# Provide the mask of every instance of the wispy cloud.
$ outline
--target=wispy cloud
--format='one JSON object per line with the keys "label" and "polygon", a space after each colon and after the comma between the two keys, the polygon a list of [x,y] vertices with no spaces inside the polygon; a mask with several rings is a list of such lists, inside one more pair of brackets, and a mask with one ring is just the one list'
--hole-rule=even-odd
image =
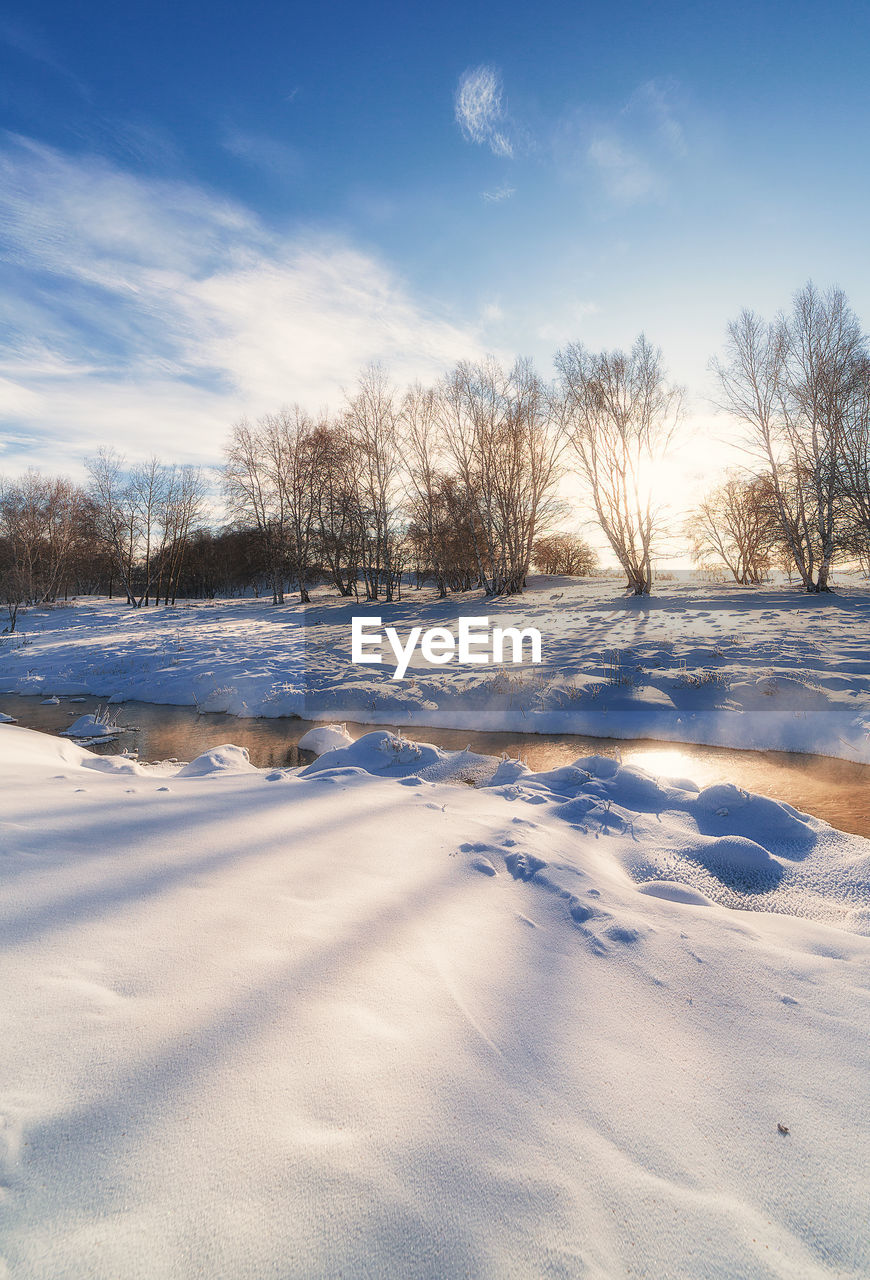
{"label": "wispy cloud", "polygon": [[298,178],[304,169],[304,160],[299,150],[290,144],[267,136],[248,132],[231,126],[225,131],[222,141],[223,148],[231,155],[272,176],[286,180]]}
{"label": "wispy cloud", "polygon": [[554,130],[553,151],[557,169],[567,180],[586,185],[591,194],[603,195],[610,204],[626,207],[664,201],[690,153],[678,88],[673,81],[650,80],[641,84],[618,110],[608,115],[588,109],[576,109],[564,115]]}
{"label": "wispy cloud", "polygon": [[475,335],[416,298],[385,263],[344,241],[312,234],[292,237],[271,232],[247,209],[192,184],[142,178],[93,157],[73,157],[19,138],[0,150],[0,264],[5,282],[0,297],[0,408],[7,440],[0,466],[10,471],[28,460],[73,468],[100,443],[111,442],[132,455],[155,451],[178,460],[218,461],[229,424],[242,413],[256,414],[288,402],[336,406],[364,363],[381,359],[400,381],[433,377],[459,357],[480,355]]}
{"label": "wispy cloud", "polygon": [[513,156],[513,144],[510,138],[510,127],[503,103],[503,93],[500,73],[493,67],[486,64],[465,71],[460,78],[454,99],[455,117],[465,138],[472,143],[488,146],[494,154],[505,157]]}
{"label": "wispy cloud", "polygon": [[498,203],[512,197],[515,193],[515,188],[506,184],[503,184],[496,189],[488,191],[483,191],[481,194],[484,200],[491,203]]}
{"label": "wispy cloud", "polygon": [[89,88],[59,60],[48,42],[36,28],[20,22],[9,16],[0,16],[0,41],[33,61],[38,62],[69,82],[82,97],[90,99]]}
{"label": "wispy cloud", "polygon": [[644,156],[624,143],[614,131],[601,131],[594,136],[587,149],[587,159],[598,172],[608,195],[617,202],[625,204],[634,204],[657,198],[662,194],[662,183],[660,177],[651,164]]}
{"label": "wispy cloud", "polygon": [[678,117],[676,104],[677,86],[673,80],[649,80],[637,88],[622,111],[622,115],[640,117],[642,126],[650,127],[657,140],[675,157],[687,156],[688,148],[684,128]]}

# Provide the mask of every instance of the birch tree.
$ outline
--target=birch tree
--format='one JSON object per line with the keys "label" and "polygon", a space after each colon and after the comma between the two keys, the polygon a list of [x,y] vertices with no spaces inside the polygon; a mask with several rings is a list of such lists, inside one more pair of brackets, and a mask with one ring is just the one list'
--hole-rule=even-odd
{"label": "birch tree", "polygon": [[597,519],[626,577],[628,587],[636,596],[650,593],[652,581],[652,555],[664,523],[664,509],[655,485],[656,469],[666,455],[680,418],[683,391],[666,380],[661,353],[641,335],[630,350],[594,353],[575,343],[557,353],[556,366],[560,377],[563,412],[581,479],[585,482]]}

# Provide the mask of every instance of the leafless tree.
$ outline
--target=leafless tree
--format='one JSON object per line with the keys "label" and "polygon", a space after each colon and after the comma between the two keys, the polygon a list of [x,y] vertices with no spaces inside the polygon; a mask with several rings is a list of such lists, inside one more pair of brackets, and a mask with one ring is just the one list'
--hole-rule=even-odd
{"label": "leafless tree", "polygon": [[268,429],[273,440],[269,453],[275,472],[275,478],[283,493],[284,526],[289,567],[296,581],[301,603],[309,603],[308,584],[312,566],[319,502],[321,450],[322,434],[314,421],[298,404],[268,419]]}
{"label": "leafless tree", "polygon": [[139,532],[137,500],[130,487],[123,457],[112,449],[104,449],[85,463],[90,479],[89,495],[91,502],[95,535],[110,557],[126,594],[127,602],[135,607],[141,606],[142,597],[137,597],[134,586],[134,568],[137,556]]}
{"label": "leafless tree", "polygon": [[629,353],[621,351],[594,353],[575,343],[557,353],[556,364],[560,377],[563,408],[580,474],[587,486],[599,523],[635,594],[649,594],[652,582],[652,554],[663,529],[663,509],[653,483],[656,464],[665,456],[679,421],[683,390],[667,382],[660,352],[641,334]]}
{"label": "leafless tree", "polygon": [[841,463],[840,482],[842,542],[845,551],[857,559],[866,573],[870,574],[870,361],[863,361],[857,370],[855,393],[852,399],[845,432],[845,443]]}
{"label": "leafless tree", "polygon": [[160,539],[155,599],[158,604],[162,593],[165,605],[175,604],[179,581],[193,531],[202,514],[205,497],[205,486],[201,469],[192,466],[168,467],[163,492],[163,498],[157,516]]}
{"label": "leafless tree", "polygon": [[378,366],[370,366],[361,375],[356,392],[349,397],[346,418],[347,429],[357,456],[356,482],[360,505],[365,521],[365,543],[362,567],[368,599],[378,599],[382,588],[388,601],[393,598],[396,581],[395,558],[404,532],[401,516],[401,479],[400,416],[395,393],[384,370]]}
{"label": "leafless tree", "polygon": [[268,426],[261,422],[254,426],[243,419],[234,425],[226,454],[227,461],[224,471],[224,491],[230,516],[256,529],[262,548],[264,568],[271,584],[273,606],[283,604],[286,561],[286,514],[285,491],[278,477],[279,465],[275,455],[279,452],[279,446]]}
{"label": "leafless tree", "polygon": [[595,572],[598,562],[598,557],[593,547],[584,539],[577,535],[565,532],[556,532],[537,539],[533,548],[534,563],[542,574],[574,576],[590,576]]}
{"label": "leafless tree", "polygon": [[360,570],[364,555],[366,524],[360,498],[360,461],[359,452],[344,421],[320,424],[316,440],[318,479],[316,495],[317,549],[325,574],[342,596],[358,595]]}
{"label": "leafless tree", "polygon": [[461,363],[441,384],[438,404],[445,449],[459,489],[469,504],[466,523],[478,570],[479,581],[489,595],[510,594],[522,590],[529,568],[534,540],[552,514],[564,443],[562,424],[553,418],[551,397],[528,361],[519,361],[507,372],[495,360],[489,359],[479,364]]}
{"label": "leafless tree", "polygon": [[729,325],[726,358],[713,363],[723,389],[725,407],[746,425],[748,446],[760,457],[770,474],[780,525],[806,591],[827,592],[831,568],[837,546],[838,504],[842,491],[843,465],[850,441],[849,431],[861,399],[867,348],[859,323],[842,290],[831,289],[821,294],[811,282],[796,294],[791,314],[769,323],[748,310]]}
{"label": "leafless tree", "polygon": [[686,529],[695,563],[708,564],[711,559],[720,561],[731,573],[735,581],[743,585],[760,583],[770,567],[775,547],[780,538],[780,528],[772,498],[772,486],[768,477],[733,474],[709,492],[686,520]]}
{"label": "leafless tree", "polygon": [[27,603],[53,601],[64,588],[71,560],[82,537],[85,497],[81,489],[63,477],[45,476],[32,469],[17,479],[0,482],[0,537],[5,543],[8,563],[4,565],[8,586]]}

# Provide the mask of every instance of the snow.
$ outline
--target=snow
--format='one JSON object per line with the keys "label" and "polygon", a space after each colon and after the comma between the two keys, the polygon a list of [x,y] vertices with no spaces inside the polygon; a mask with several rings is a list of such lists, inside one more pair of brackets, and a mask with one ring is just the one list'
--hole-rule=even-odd
{"label": "snow", "polygon": [[61,735],[81,739],[94,740],[100,738],[109,738],[117,736],[117,727],[107,722],[105,718],[94,714],[87,714],[78,718],[67,728],[60,731]]}
{"label": "snow", "polygon": [[[115,703],[130,700],[188,705],[239,716],[299,716],[314,720],[548,733],[571,733],[807,752],[870,762],[870,588],[845,578],[839,594],[816,597],[782,585],[753,589],[685,581],[661,582],[651,599],[626,597],[617,579],[582,582],[538,577],[520,598],[485,601],[478,592],[440,601],[426,588],[395,604],[348,603],[318,588],[310,605],[273,608],[263,600],[201,602],[172,609],[132,610],[117,602],[89,601],[20,621],[21,633],[0,646],[0,691],[65,696],[91,694]],[[350,660],[351,616],[380,616],[404,637],[412,626],[456,626],[458,617],[487,615],[495,626],[535,626],[544,636],[542,666],[427,666],[416,652],[406,680],[391,681],[392,666],[354,666]]]}
{"label": "snow", "polygon": [[248,749],[230,744],[225,744],[210,749],[202,753],[189,763],[181,766],[178,777],[204,777],[215,774],[252,772],[255,768],[250,763]]}
{"label": "snow", "polygon": [[347,730],[346,725],[326,725],[318,726],[306,732],[299,740],[297,745],[300,749],[321,755],[330,750],[349,745],[353,740]]}
{"label": "snow", "polygon": [[[156,767],[91,754],[74,743],[5,724],[0,729],[0,1221],[0,1270],[19,1280],[170,1280],[200,1274],[235,1280],[347,1275],[417,1280],[535,1276],[707,1280],[861,1277],[869,1273],[870,842],[737,788],[662,779],[597,756],[537,775],[517,761],[442,751],[380,730],[326,752],[304,770],[254,770],[239,747],[214,748],[188,766]],[[94,625],[79,637],[91,653]]]}

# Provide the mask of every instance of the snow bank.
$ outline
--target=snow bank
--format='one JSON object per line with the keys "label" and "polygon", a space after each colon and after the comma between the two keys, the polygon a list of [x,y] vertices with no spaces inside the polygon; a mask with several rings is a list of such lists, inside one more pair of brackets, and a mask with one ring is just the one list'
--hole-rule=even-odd
{"label": "snow bank", "polygon": [[298,772],[253,770],[237,747],[219,747],[168,777],[145,767],[117,777],[73,743],[0,726],[0,1168],[3,1268],[16,1280],[170,1280],[201,1273],[233,1280],[375,1275],[390,1280],[548,1276],[622,1280],[627,1274],[676,1280],[831,1280],[870,1273],[867,1064],[870,1040],[870,844],[754,796],[700,793],[594,757],[537,776],[516,762],[477,757],[486,786],[446,785],[423,775],[461,771],[463,757],[376,732]]}
{"label": "snow bank", "polygon": [[[0,689],[18,693],[91,694],[116,702],[126,699],[182,704],[242,716],[288,716],[363,723],[641,738],[816,753],[870,762],[870,589],[849,584],[840,596],[814,597],[784,587],[748,589],[720,585],[663,584],[655,598],[627,599],[618,581],[554,584],[538,578],[520,598],[484,601],[476,592],[440,602],[428,589],[370,607],[315,591],[311,604],[274,609],[264,601],[226,601],[173,609],[130,610],[104,600],[54,612],[26,634],[27,646],[0,649]],[[493,626],[535,626],[543,636],[542,666],[428,666],[416,655],[404,681],[392,681],[390,666],[354,666],[350,652],[351,616],[377,614],[404,636],[415,624],[456,626],[459,617],[487,614]]]}
{"label": "snow bank", "polygon": [[320,725],[306,732],[299,740],[297,745],[300,749],[311,752],[319,756],[330,750],[346,746],[353,741],[344,724],[339,725]]}
{"label": "snow bank", "polygon": [[42,771],[56,769],[59,765],[109,774],[116,773],[141,773],[144,768],[125,756],[95,756],[84,748],[56,737],[9,724],[2,724],[0,728],[0,770],[29,777],[34,769]]}
{"label": "snow bank", "polygon": [[183,777],[201,777],[226,773],[248,773],[257,771],[251,763],[248,749],[230,744],[225,744],[210,749],[196,757],[193,761],[182,766],[176,776]]}

